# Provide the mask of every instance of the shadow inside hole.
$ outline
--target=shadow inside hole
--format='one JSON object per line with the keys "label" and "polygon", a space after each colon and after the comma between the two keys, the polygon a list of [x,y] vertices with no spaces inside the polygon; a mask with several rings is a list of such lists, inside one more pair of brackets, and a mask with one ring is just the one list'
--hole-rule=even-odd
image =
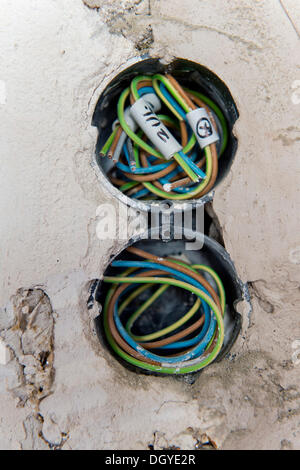
{"label": "shadow inside hole", "polygon": [[[222,111],[227,123],[229,134],[228,143],[225,151],[219,160],[219,164],[218,175],[214,187],[218,185],[228,173],[237,150],[237,140],[232,132],[234,124],[238,118],[238,111],[230,92],[226,85],[220,78],[207,68],[194,62],[184,59],[178,58],[167,65],[162,64],[159,59],[149,58],[138,62],[124,70],[113,79],[105,89],[97,102],[92,120],[92,125],[98,128],[98,137],[96,147],[95,160],[102,173],[106,176],[111,167],[111,161],[107,158],[99,156],[99,152],[109,136],[111,132],[112,124],[117,117],[117,104],[119,96],[124,89],[129,86],[133,78],[138,75],[152,75],[156,73],[170,73],[185,87],[196,90],[204,94],[215,102]],[[148,206],[148,202],[140,201],[144,206]]]}
{"label": "shadow inside hole", "polygon": [[[213,239],[203,235],[203,246],[201,250],[186,250],[186,240],[177,240],[173,238],[166,241],[160,240],[143,239],[133,243],[128,244],[149,252],[160,257],[178,257],[191,264],[204,264],[212,268],[220,277],[223,283],[226,295],[226,309],[224,318],[225,330],[225,336],[222,348],[216,360],[221,360],[230,350],[240,332],[242,316],[235,310],[235,304],[243,298],[243,285],[238,277],[233,264],[228,254],[222,246]],[[151,305],[135,324],[133,332],[138,335],[143,335],[165,327],[176,321],[182,316],[182,311],[187,312],[194,302],[194,296],[186,291],[173,287],[167,289],[160,299]],[[100,281],[95,296],[96,301],[103,307],[110,284]],[[106,346],[114,354],[106,340],[103,328],[103,316],[101,313],[95,320],[97,332],[101,343]],[[149,297],[149,291],[144,293],[145,298],[139,297],[124,312],[124,321],[145,300]],[[142,259],[124,250],[114,258],[117,260]],[[103,275],[119,275],[125,268],[116,268],[109,265]],[[135,368],[116,356],[121,363],[130,369],[141,373],[152,374],[151,372]],[[216,290],[216,286],[209,275],[202,273]]]}

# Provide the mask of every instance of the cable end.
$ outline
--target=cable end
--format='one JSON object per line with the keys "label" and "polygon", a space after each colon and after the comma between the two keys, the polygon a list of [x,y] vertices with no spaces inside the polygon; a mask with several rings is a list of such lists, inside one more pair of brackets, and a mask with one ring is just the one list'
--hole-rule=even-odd
{"label": "cable end", "polygon": [[171,191],[171,184],[169,183],[165,183],[163,186],[164,191],[169,192]]}

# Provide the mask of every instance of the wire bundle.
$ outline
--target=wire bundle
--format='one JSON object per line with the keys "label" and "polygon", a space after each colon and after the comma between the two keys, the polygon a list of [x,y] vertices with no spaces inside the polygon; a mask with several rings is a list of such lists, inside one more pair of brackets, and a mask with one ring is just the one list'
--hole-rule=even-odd
{"label": "wire bundle", "polygon": [[[129,197],[142,200],[153,199],[163,199],[182,200],[201,197],[213,188],[218,174],[218,159],[223,153],[226,148],[228,140],[228,133],[226,121],[219,107],[209,98],[198,92],[184,88],[169,74],[163,75],[158,74],[151,76],[138,76],[133,79],[130,86],[123,91],[118,99],[117,112],[118,119],[114,122],[112,131],[100,152],[100,156],[111,158],[113,165],[108,174],[110,181]],[[160,120],[180,141],[182,150],[175,153],[171,160],[167,160],[151,143],[142,129],[138,128],[134,131],[128,120],[129,108],[125,108],[128,99],[132,107],[140,98],[150,93],[155,94],[163,105],[163,114],[157,116]],[[198,108],[204,108],[208,113],[214,129],[219,133],[219,144],[213,143],[201,150],[195,135],[187,121],[187,114]]]}
{"label": "wire bundle", "polygon": [[[131,260],[120,260],[112,262],[113,268],[127,268],[120,275],[104,277],[103,281],[112,284],[106,296],[104,307],[104,329],[107,340],[113,350],[117,355],[130,364],[149,371],[170,374],[184,374],[200,370],[212,362],[217,356],[221,349],[224,338],[224,323],[223,318],[226,304],[224,287],[220,278],[213,269],[205,265],[190,265],[174,258],[161,258],[134,247],[130,247],[126,250],[135,257]],[[147,334],[134,334],[135,325],[155,302],[163,302],[161,295],[171,286],[192,293],[194,303],[187,313],[182,313],[178,319],[165,327]],[[145,302],[140,300],[143,292],[150,292]],[[138,308],[132,313],[133,302],[137,302]]]}

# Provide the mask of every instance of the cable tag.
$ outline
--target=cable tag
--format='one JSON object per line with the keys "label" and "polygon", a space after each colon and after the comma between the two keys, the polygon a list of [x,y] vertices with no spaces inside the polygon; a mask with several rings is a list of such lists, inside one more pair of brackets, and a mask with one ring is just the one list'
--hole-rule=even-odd
{"label": "cable tag", "polygon": [[207,112],[205,108],[198,108],[193,110],[186,114],[187,120],[191,127],[194,133],[201,148],[202,149],[207,146],[218,141],[219,137],[218,133],[215,129]]}
{"label": "cable tag", "polygon": [[131,107],[131,115],[136,122],[158,150],[166,159],[170,159],[174,154],[182,150],[182,146],[181,146],[154,112],[151,105],[142,98],[139,98]]}
{"label": "cable tag", "polygon": [[[150,106],[155,112],[160,111],[161,107],[161,103],[159,99],[156,94],[152,93],[148,93],[143,96],[143,98]],[[131,115],[130,112],[130,107],[126,107],[124,114],[125,120],[127,124],[133,132],[135,132],[137,128],[137,123],[133,120]],[[116,125],[119,125],[119,121],[117,118],[113,123],[112,127],[114,131]]]}

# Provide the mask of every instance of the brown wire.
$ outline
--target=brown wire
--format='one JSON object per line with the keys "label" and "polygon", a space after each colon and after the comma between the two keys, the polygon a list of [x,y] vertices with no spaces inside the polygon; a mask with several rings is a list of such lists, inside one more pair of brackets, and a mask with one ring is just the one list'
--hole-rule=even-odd
{"label": "brown wire", "polygon": [[143,189],[144,189],[144,186],[141,184],[137,184],[139,185],[132,187],[134,188],[129,189],[126,193],[127,196],[130,196],[134,194]]}
{"label": "brown wire", "polygon": [[122,180],[118,178],[114,177],[110,175],[109,176],[110,180],[113,184],[117,186],[121,186],[125,184],[124,180]]}
{"label": "brown wire", "polygon": [[173,76],[169,74],[166,74],[166,77],[170,82],[176,90],[186,102],[188,105],[192,110],[196,109],[196,107],[194,103],[193,102],[185,92],[181,86]]}
{"label": "brown wire", "polygon": [[176,334],[165,339],[154,342],[147,342],[139,343],[146,349],[156,349],[174,342],[179,340],[187,336],[192,333],[198,329],[203,325],[204,321],[204,317],[203,314],[199,320],[198,320],[193,324],[187,328]]}
{"label": "brown wire", "polygon": [[122,127],[120,125],[118,128],[115,136],[111,146],[108,152],[108,157],[111,158],[112,158],[115,151],[120,138],[123,131]]}

